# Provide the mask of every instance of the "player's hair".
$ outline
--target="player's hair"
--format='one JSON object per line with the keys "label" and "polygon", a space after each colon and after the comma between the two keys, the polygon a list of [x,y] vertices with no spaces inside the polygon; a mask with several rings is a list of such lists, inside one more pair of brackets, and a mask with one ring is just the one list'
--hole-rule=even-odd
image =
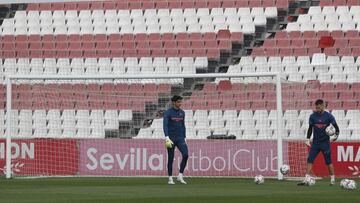
{"label": "player's hair", "polygon": [[324,101],[321,99],[319,99],[315,101],[315,105],[320,105],[324,104]]}
{"label": "player's hair", "polygon": [[171,99],[172,102],[174,102],[184,99],[182,97],[178,95],[174,95]]}

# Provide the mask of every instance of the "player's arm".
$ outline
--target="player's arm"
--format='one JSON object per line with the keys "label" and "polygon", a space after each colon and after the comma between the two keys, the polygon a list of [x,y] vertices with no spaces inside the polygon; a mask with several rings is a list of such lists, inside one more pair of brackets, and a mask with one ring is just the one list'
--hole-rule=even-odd
{"label": "player's arm", "polygon": [[313,117],[314,116],[310,115],[309,120],[309,127],[307,132],[307,136],[306,139],[305,144],[310,147],[311,146],[311,142],[310,139],[313,132],[314,123],[313,121]]}
{"label": "player's arm", "polygon": [[313,125],[311,124],[309,124],[309,128],[308,128],[306,140],[305,144],[308,146],[312,145],[310,144],[310,140],[313,130]]}
{"label": "player's arm", "polygon": [[165,145],[167,148],[171,148],[173,144],[173,143],[169,137],[168,125],[169,123],[169,114],[167,110],[164,114],[163,121],[163,129],[165,137]]}
{"label": "player's arm", "polygon": [[337,135],[339,135],[340,131],[338,126],[336,122],[333,124],[333,125],[335,129],[336,132],[334,133]]}
{"label": "player's arm", "polygon": [[335,130],[335,136],[333,140],[334,141],[336,141],[337,140],[340,133],[340,130],[338,126],[334,116],[332,115],[331,114],[331,119],[330,123],[334,126]]}
{"label": "player's arm", "polygon": [[184,134],[184,139],[186,144],[186,132],[185,119],[185,112],[183,112],[184,117],[182,123],[183,130]]}
{"label": "player's arm", "polygon": [[163,129],[165,137],[169,137],[168,129],[169,117],[167,110],[164,114],[163,119]]}
{"label": "player's arm", "polygon": [[185,119],[185,112],[183,112],[184,117],[183,120],[182,124],[184,131],[184,137],[186,140],[186,132]]}

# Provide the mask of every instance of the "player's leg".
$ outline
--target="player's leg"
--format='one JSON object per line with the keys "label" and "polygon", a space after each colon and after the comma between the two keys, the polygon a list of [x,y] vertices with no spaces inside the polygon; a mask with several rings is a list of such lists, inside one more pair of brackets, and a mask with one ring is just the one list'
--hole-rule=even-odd
{"label": "player's leg", "polygon": [[182,160],[180,166],[179,174],[177,178],[178,181],[184,184],[186,184],[186,183],[183,178],[183,174],[186,167],[189,155],[188,154],[188,147],[184,139],[177,141],[177,147],[181,153],[182,155]]}
{"label": "player's leg", "polygon": [[175,184],[172,177],[173,167],[173,163],[175,151],[175,146],[171,147],[173,148],[167,148],[168,156],[168,161],[167,165],[169,180],[168,179],[168,184]]}
{"label": "player's leg", "polygon": [[331,179],[330,181],[330,185],[334,185],[335,183],[335,176],[334,167],[332,163],[327,165]]}
{"label": "player's leg", "polygon": [[326,164],[331,178],[330,183],[330,185],[334,185],[335,183],[335,178],[334,167],[332,163],[331,156],[331,150],[330,143],[324,143],[322,146],[321,150],[323,154],[325,160],[325,164]]}
{"label": "player's leg", "polygon": [[298,185],[306,185],[305,182],[305,180],[311,176],[312,169],[313,163],[315,159],[320,151],[320,149],[317,144],[313,144],[311,147],[309,152],[308,155],[306,167],[306,174],[303,182],[298,183]]}
{"label": "player's leg", "polygon": [[307,175],[311,175],[312,174],[312,170],[313,164],[311,163],[307,163],[306,166],[306,173]]}

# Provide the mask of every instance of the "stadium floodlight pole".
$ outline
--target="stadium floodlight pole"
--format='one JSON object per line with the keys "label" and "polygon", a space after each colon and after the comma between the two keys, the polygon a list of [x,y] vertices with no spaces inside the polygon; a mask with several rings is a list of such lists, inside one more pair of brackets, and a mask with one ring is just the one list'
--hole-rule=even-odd
{"label": "stadium floodlight pole", "polygon": [[277,74],[276,75],[276,94],[277,102],[276,100],[277,106],[277,156],[278,154],[277,161],[278,168],[277,172],[278,180],[282,180],[283,178],[283,174],[282,174],[279,169],[283,164],[283,145],[282,141],[283,131],[282,104],[282,97],[281,78],[281,74],[279,73]]}
{"label": "stadium floodlight pole", "polygon": [[[278,169],[282,166],[283,162],[283,149],[282,144],[283,122],[282,113],[281,78],[281,73],[275,72],[258,72],[256,73],[240,73],[232,74],[226,73],[216,73],[194,74],[168,74],[146,75],[138,75],[134,74],[124,75],[80,75],[76,76],[72,75],[6,75],[7,94],[7,102],[6,107],[7,113],[6,117],[7,121],[6,148],[6,178],[11,178],[11,148],[7,146],[11,146],[11,104],[12,100],[11,87],[11,81],[19,79],[28,80],[58,80],[70,80],[93,79],[111,80],[114,79],[164,79],[199,78],[219,78],[242,77],[276,77],[276,82],[277,124],[277,168]],[[277,176],[279,180],[283,179],[283,175],[277,169]]]}

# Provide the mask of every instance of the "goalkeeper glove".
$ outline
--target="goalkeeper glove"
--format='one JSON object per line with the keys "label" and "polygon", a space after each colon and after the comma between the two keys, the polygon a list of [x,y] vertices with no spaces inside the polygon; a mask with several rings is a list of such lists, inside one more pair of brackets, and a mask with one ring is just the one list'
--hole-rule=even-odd
{"label": "goalkeeper glove", "polygon": [[173,147],[173,143],[169,137],[167,136],[166,135],[165,146],[167,148],[172,148]]}
{"label": "goalkeeper glove", "polygon": [[335,133],[332,140],[333,142],[337,140],[339,135],[339,133]]}
{"label": "goalkeeper glove", "polygon": [[305,143],[309,148],[311,146],[311,142],[310,139],[306,139]]}

